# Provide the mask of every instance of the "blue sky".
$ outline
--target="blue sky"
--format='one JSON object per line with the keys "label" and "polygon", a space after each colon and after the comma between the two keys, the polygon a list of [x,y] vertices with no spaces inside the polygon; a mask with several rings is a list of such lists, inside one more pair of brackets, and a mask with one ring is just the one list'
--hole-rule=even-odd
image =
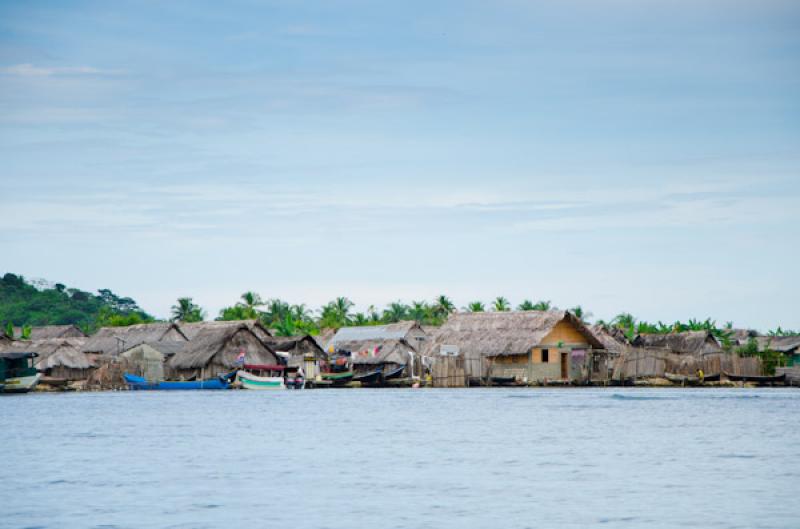
{"label": "blue sky", "polygon": [[89,290],[105,288],[136,298],[146,310],[164,317],[177,296],[192,295],[212,316],[246,290],[315,306],[345,294],[361,307],[449,295],[461,306],[474,299],[549,299],[563,308],[581,304],[603,319],[625,310],[650,321],[705,316],[763,329],[778,326],[800,328],[798,270],[800,256],[800,5],[793,1],[691,1],[654,2],[569,0],[558,2],[247,2],[0,2],[0,270],[55,280]]}

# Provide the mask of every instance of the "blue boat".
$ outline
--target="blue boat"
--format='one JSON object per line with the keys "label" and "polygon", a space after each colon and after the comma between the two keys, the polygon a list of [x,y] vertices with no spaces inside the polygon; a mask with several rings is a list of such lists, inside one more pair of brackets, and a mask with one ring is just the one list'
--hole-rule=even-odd
{"label": "blue boat", "polygon": [[196,381],[169,381],[151,382],[142,377],[125,373],[123,377],[131,390],[217,390],[228,389],[230,385],[231,375],[222,375],[216,378],[212,379]]}

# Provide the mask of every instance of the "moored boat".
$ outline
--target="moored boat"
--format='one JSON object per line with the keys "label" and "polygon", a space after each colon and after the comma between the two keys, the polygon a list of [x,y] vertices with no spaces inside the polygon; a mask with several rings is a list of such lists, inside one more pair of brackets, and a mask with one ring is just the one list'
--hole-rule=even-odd
{"label": "moored boat", "polygon": [[243,369],[238,371],[236,375],[236,381],[243,389],[256,390],[279,390],[286,389],[284,374],[285,367],[280,365],[256,365],[246,364]]}
{"label": "moored boat", "polygon": [[352,381],[354,374],[352,371],[343,371],[341,372],[330,372],[321,374],[321,378],[332,383],[332,385],[343,385],[348,383]]}
{"label": "moored boat", "polygon": [[149,381],[142,377],[134,375],[128,373],[124,373],[123,377],[130,390],[215,390],[228,389],[233,374],[224,375],[211,379],[195,381]]}
{"label": "moored boat", "polygon": [[352,376],[352,380],[360,382],[364,385],[376,385],[381,383],[383,379],[383,372],[381,367],[380,367],[372,371],[359,373]]}
{"label": "moored boat", "polygon": [[401,364],[400,366],[388,371],[383,374],[383,380],[390,380],[402,377],[406,366]]}
{"label": "moored boat", "polygon": [[0,354],[0,384],[4,393],[26,393],[35,388],[41,378],[41,374],[37,372],[33,364],[33,359],[39,355],[32,352],[6,352]]}
{"label": "moored boat", "polygon": [[731,381],[750,382],[760,384],[766,384],[783,383],[785,382],[786,374],[758,376],[756,375],[736,375],[725,372],[725,376]]}
{"label": "moored boat", "polygon": [[695,385],[702,382],[697,376],[676,374],[667,372],[665,372],[664,377],[671,382],[675,384],[686,385]]}

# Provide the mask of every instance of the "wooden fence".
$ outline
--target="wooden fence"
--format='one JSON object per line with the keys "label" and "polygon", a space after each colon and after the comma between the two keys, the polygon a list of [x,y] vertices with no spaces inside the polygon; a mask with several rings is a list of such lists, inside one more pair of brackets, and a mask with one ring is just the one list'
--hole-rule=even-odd
{"label": "wooden fence", "polygon": [[431,375],[433,387],[443,388],[462,387],[467,387],[467,374],[465,368],[465,360],[463,355],[451,356],[446,356],[443,355],[434,357]]}
{"label": "wooden fence", "polygon": [[701,369],[708,375],[722,373],[728,373],[738,375],[761,375],[761,363],[759,358],[753,357],[741,357],[735,354],[721,353],[710,354],[699,356],[675,353],[668,349],[656,348],[642,348],[630,347],[614,361],[613,378],[617,380],[633,378],[664,377],[665,372],[690,375]]}

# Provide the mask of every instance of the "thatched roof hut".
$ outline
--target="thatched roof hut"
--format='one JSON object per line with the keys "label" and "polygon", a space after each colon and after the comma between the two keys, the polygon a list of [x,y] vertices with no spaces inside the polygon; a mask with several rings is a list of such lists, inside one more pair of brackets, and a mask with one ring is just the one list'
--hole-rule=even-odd
{"label": "thatched roof hut", "polygon": [[250,324],[240,322],[236,325],[206,325],[194,334],[191,340],[167,362],[167,367],[173,370],[176,376],[186,378],[191,377],[210,378],[238,367],[236,360],[241,350],[245,353],[245,364],[278,364],[279,360],[275,352],[254,333]]}
{"label": "thatched roof hut", "polygon": [[336,329],[326,328],[322,329],[318,335],[314,335],[313,338],[322,349],[327,353],[329,344],[337,331]]}
{"label": "thatched roof hut", "polygon": [[710,331],[689,331],[685,332],[662,334],[641,334],[634,339],[633,345],[637,347],[663,348],[679,354],[688,354],[698,356],[710,354],[718,354],[723,352],[722,348],[717,340]]}
{"label": "thatched roof hut", "polygon": [[164,341],[160,342],[145,342],[132,347],[122,352],[119,357],[126,360],[130,371],[151,381],[159,381],[165,379],[165,374],[164,365],[166,361],[184,348],[188,342],[179,342]]}
{"label": "thatched roof hut", "polygon": [[630,346],[630,342],[621,329],[614,327],[610,327],[595,324],[589,327],[590,330],[599,341],[603,344],[603,348],[616,355],[624,354]]}
{"label": "thatched roof hut", "polygon": [[404,339],[389,339],[387,340],[377,340],[354,342],[342,342],[340,348],[346,350],[352,351],[352,363],[355,371],[367,371],[378,365],[388,365],[392,366],[409,365],[418,355],[415,349]]}
{"label": "thatched roof hut", "polygon": [[301,335],[303,336],[281,337],[276,336],[267,338],[263,341],[276,353],[284,353],[288,354],[287,365],[293,367],[302,367],[306,377],[312,379],[321,373],[322,365],[327,362],[328,356],[316,340],[311,335]]}
{"label": "thatched roof hut", "polygon": [[88,372],[93,366],[92,359],[80,351],[87,338],[51,338],[49,339],[27,340],[14,341],[3,347],[3,351],[18,351],[33,352],[38,354],[35,365],[38,370],[48,376],[70,380],[82,380],[88,376]]}
{"label": "thatched roof hut", "polygon": [[769,336],[760,336],[756,338],[760,350],[764,350],[768,348],[774,351],[790,355],[795,355],[800,354],[800,336],[777,336],[773,337]]}
{"label": "thatched roof hut", "polygon": [[116,355],[139,344],[166,341],[186,342],[188,338],[176,323],[149,323],[120,327],[104,327],[88,339],[82,348],[82,352],[94,354]]}
{"label": "thatched roof hut", "polygon": [[589,349],[603,350],[604,346],[582,321],[567,311],[519,311],[513,312],[457,313],[451,316],[429,343],[427,351],[430,355],[460,355],[464,357],[466,373],[471,377],[484,377],[488,371],[524,380],[571,379],[584,367],[580,363],[586,360]]}
{"label": "thatched roof hut", "polygon": [[562,321],[574,327],[590,346],[597,349],[603,349],[603,345],[582,321],[566,311],[517,311],[509,312],[458,313],[452,315],[429,344],[428,349],[432,354],[438,354],[442,345],[453,345],[458,347],[460,353],[469,356],[495,356],[526,355],[557,327]]}
{"label": "thatched roof hut", "polygon": [[[73,324],[66,325],[57,325],[37,326],[31,327],[31,333],[29,339],[34,340],[62,338],[84,338],[87,336],[80,328]],[[14,327],[14,334],[17,339],[21,338],[23,327]]]}
{"label": "thatched roof hut", "polygon": [[202,331],[209,329],[225,327],[237,327],[245,324],[259,339],[264,340],[272,336],[270,332],[259,320],[227,320],[225,321],[209,321],[190,323],[179,323],[178,325],[190,341]]}

